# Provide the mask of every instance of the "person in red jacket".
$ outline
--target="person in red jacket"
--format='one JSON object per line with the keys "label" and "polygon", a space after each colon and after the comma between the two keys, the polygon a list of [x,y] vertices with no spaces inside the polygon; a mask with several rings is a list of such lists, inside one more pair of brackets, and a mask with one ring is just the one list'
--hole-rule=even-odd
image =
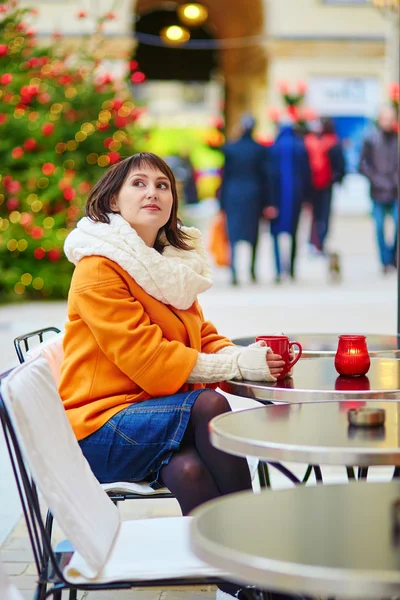
{"label": "person in red jacket", "polygon": [[315,123],[314,130],[305,136],[305,142],[308,153],[312,175],[312,199],[313,216],[310,242],[320,253],[324,253],[326,239],[329,229],[331,211],[332,193],[333,184],[342,182],[345,174],[345,161],[339,138],[337,137],[332,119],[324,117]]}

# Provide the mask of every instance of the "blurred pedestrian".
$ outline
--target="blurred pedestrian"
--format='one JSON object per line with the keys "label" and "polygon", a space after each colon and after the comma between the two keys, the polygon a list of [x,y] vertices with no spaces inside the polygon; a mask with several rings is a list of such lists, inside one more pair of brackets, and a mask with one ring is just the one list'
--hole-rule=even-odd
{"label": "blurred pedestrian", "polygon": [[313,247],[320,253],[325,254],[325,243],[329,229],[332,199],[333,184],[342,182],[346,172],[344,156],[340,141],[336,134],[333,120],[328,117],[324,117],[314,122],[312,130],[304,138],[309,157],[312,176],[312,192],[311,197],[313,214],[310,241]]}
{"label": "blurred pedestrian", "polygon": [[256,282],[255,264],[259,231],[259,222],[264,209],[267,205],[267,180],[266,149],[255,141],[252,136],[255,126],[255,120],[249,115],[244,115],[241,120],[241,136],[237,141],[226,144],[222,149],[225,159],[220,192],[220,201],[221,209],[226,213],[228,233],[231,249],[231,263],[232,285],[238,285],[235,250],[237,242],[245,241],[251,244],[252,252],[250,271],[250,276],[253,282]]}
{"label": "blurred pedestrian", "polygon": [[[359,171],[366,176],[370,183],[370,192],[373,205],[372,210],[372,215],[375,222],[376,236],[383,273],[387,273],[390,269],[396,267],[397,232],[398,226],[398,206],[397,202],[398,190],[398,163],[399,159],[398,142],[398,135],[395,128],[397,122],[395,109],[391,107],[383,107],[378,118],[378,128],[365,140],[361,156]],[[385,225],[386,217],[392,218],[394,225],[394,237],[388,242],[385,236]]]}
{"label": "blurred pedestrian", "polygon": [[[311,183],[311,174],[308,156],[304,142],[295,131],[293,122],[289,120],[281,123],[278,135],[274,143],[268,150],[269,187],[271,199],[273,199],[277,212],[277,216],[271,220],[271,232],[273,240],[276,274],[275,282],[280,283],[283,274],[288,273],[291,278],[295,278],[295,263],[297,251],[297,242],[296,238],[302,203],[308,195]],[[281,258],[280,238],[283,233],[289,234],[291,243],[290,260],[283,264]],[[265,218],[275,217],[268,208],[265,212]]]}

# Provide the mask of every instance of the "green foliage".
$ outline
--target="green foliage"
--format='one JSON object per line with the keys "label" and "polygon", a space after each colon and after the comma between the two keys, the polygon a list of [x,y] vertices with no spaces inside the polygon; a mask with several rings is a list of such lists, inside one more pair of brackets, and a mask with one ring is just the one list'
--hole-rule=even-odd
{"label": "green foliage", "polygon": [[[0,294],[2,300],[20,298],[66,298],[73,267],[63,255],[63,244],[66,236],[82,215],[87,195],[93,185],[104,172],[105,167],[134,152],[141,135],[137,122],[141,110],[132,101],[127,79],[115,81],[112,75],[104,71],[100,62],[84,49],[80,57],[57,55],[57,40],[48,48],[38,47],[33,28],[28,23],[32,10],[19,8],[11,1],[0,6]],[[136,62],[132,61],[131,66],[138,74]]]}

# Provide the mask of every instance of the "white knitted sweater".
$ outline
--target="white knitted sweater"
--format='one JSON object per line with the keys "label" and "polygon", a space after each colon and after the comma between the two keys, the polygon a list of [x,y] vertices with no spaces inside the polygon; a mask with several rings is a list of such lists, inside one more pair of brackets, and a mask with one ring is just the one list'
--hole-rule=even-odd
{"label": "white knitted sweater", "polygon": [[[167,243],[162,254],[147,246],[133,228],[118,214],[110,214],[110,224],[94,222],[85,217],[78,222],[77,228],[70,233],[66,239],[64,249],[67,258],[76,265],[83,257],[95,255],[103,256],[117,263],[151,296],[165,304],[181,309],[188,309],[197,298],[198,294],[210,288],[212,284],[211,270],[199,230],[182,226],[182,230],[189,236],[188,242],[193,250],[187,251],[176,248]],[[214,354],[199,353],[197,361],[188,379],[188,383],[214,383],[234,378],[274,381],[267,364],[266,357],[268,347],[259,343],[247,348],[227,347]]]}

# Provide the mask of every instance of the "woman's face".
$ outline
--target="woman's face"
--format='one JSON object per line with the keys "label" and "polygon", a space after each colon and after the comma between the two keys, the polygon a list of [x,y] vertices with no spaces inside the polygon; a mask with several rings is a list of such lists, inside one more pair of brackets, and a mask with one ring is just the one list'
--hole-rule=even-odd
{"label": "woman's face", "polygon": [[159,230],[167,223],[170,216],[173,203],[171,184],[167,176],[159,170],[144,165],[137,170],[132,171],[126,179],[117,196],[110,204],[112,210],[119,213],[135,230],[148,246],[153,247]]}

